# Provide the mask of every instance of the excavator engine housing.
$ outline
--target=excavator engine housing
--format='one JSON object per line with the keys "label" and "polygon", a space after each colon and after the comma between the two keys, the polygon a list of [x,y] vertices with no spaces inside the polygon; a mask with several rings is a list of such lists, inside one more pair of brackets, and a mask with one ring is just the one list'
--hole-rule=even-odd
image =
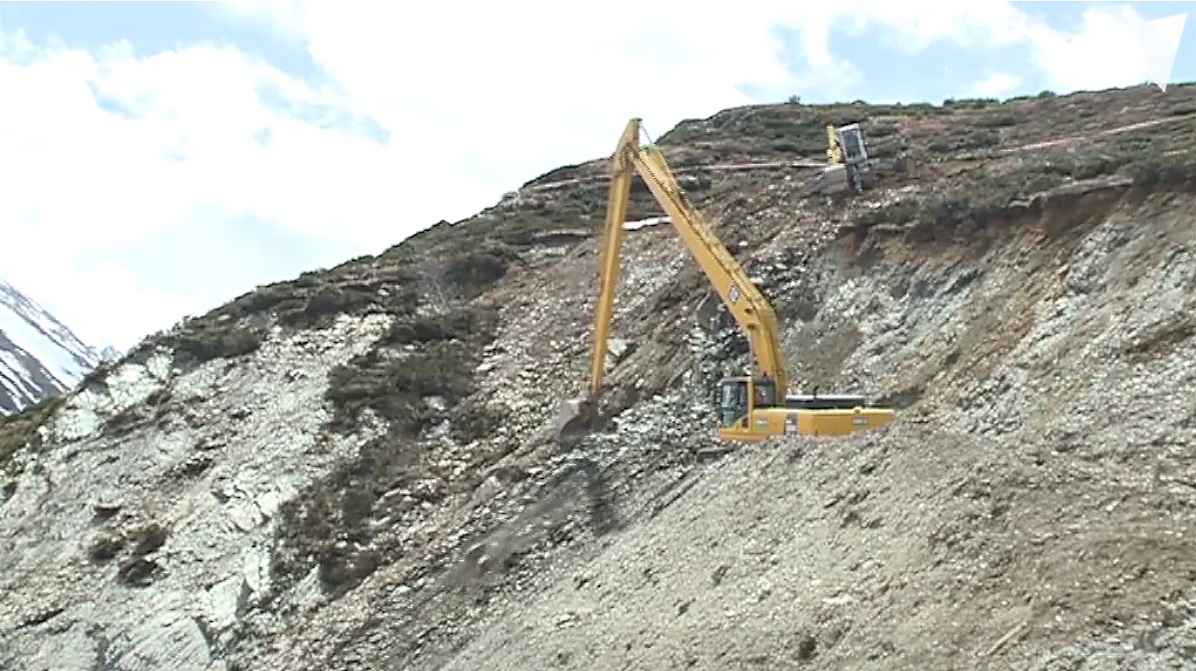
{"label": "excavator engine housing", "polygon": [[893,409],[876,407],[868,403],[863,396],[850,394],[810,395],[787,395],[778,403],[775,382],[766,378],[734,377],[725,379],[720,383],[719,438],[724,441],[755,442],[782,435],[796,435],[812,437],[834,437],[881,428],[896,419]]}

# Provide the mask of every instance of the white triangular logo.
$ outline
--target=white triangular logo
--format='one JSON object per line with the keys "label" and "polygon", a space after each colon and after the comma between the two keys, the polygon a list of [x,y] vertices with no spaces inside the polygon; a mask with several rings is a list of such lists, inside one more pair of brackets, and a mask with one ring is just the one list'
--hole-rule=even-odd
{"label": "white triangular logo", "polygon": [[1145,76],[1150,81],[1158,85],[1164,93],[1169,82],[1188,14],[1184,13],[1146,21],[1140,27],[1139,38]]}

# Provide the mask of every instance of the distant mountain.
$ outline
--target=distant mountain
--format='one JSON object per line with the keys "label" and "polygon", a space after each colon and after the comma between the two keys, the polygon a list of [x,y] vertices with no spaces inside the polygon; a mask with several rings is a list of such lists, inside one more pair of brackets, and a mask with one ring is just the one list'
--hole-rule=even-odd
{"label": "distant mountain", "polygon": [[46,310],[6,281],[0,280],[0,415],[16,412],[48,396],[70,389],[102,360],[119,356],[111,347],[102,353],[86,344]]}

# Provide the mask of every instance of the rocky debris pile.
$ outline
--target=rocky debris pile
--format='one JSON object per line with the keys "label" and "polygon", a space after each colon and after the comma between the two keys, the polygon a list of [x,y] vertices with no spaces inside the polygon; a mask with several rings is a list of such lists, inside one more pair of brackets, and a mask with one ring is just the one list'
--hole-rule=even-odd
{"label": "rocky debris pile", "polygon": [[[1089,485],[1069,480],[1058,493],[1059,481],[1028,476],[1020,454],[999,442],[906,425],[882,435],[785,447],[756,445],[714,465],[654,515],[622,532],[618,542],[559,568],[534,597],[505,602],[482,632],[443,669],[579,668],[618,669],[636,664],[711,669],[743,664],[878,669],[914,664],[947,669],[998,658],[1019,667],[1054,669],[1086,650],[1106,660],[1181,660],[1187,653],[1184,634],[1192,625],[1179,581],[1192,564],[1171,553],[1150,559],[1151,550],[1115,552],[1102,533],[1126,533],[1098,501],[1077,512],[1093,526],[1042,524],[1044,497],[1073,497]],[[1089,631],[1099,627],[1107,599],[1132,601],[1143,610],[1130,610],[1104,641],[1089,641]],[[1183,528],[1184,521],[1159,519],[1149,537],[1162,538]],[[1130,576],[1137,572],[1170,575],[1166,585],[1153,586]],[[1077,574],[1074,556],[1089,556],[1096,565]],[[886,612],[900,612],[908,626],[891,627]]]}
{"label": "rocky debris pile", "polygon": [[[1164,621],[1160,621],[1140,630],[1136,636],[1110,636],[1102,639],[1075,643],[1042,655],[1025,667],[1030,671],[1053,671],[1078,668],[1109,669],[1131,668],[1136,669],[1177,669],[1189,667],[1196,655],[1196,602],[1189,600],[1176,603]],[[1017,630],[1014,635],[1023,633]]]}

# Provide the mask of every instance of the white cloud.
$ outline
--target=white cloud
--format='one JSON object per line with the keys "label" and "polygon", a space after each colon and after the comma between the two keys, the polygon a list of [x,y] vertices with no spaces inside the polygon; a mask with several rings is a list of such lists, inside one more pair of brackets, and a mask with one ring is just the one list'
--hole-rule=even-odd
{"label": "white cloud", "polygon": [[994,98],[1003,98],[1021,89],[1023,85],[1023,78],[1009,73],[993,73],[981,80],[971,87],[967,93],[967,97]]}
{"label": "white cloud", "polygon": [[[239,283],[193,287],[181,295],[159,299],[158,279],[129,268],[119,275],[100,263],[107,255],[137,247],[165,231],[208,226],[245,214],[276,221],[295,234],[350,238],[358,248],[379,246],[379,194],[388,193],[398,160],[373,142],[286,119],[261,104],[254,87],[283,75],[232,51],[203,47],[136,60],[124,45],[93,56],[77,51],[53,51],[26,67],[0,62],[0,90],[5,90],[6,104],[0,106],[0,179],[6,196],[0,200],[0,220],[5,221],[5,244],[0,249],[0,273],[62,314],[58,315],[89,337],[130,344],[146,333],[169,325],[188,311],[205,310],[230,297],[227,292],[241,290],[267,279],[253,268],[221,268],[221,257],[210,259],[213,274],[239,274]],[[100,109],[92,90],[140,116],[132,119]],[[191,250],[149,246],[145,253],[186,258]],[[272,128],[272,145],[266,150],[252,140],[259,128]]]}
{"label": "white cloud", "polygon": [[1148,79],[1150,70],[1139,36],[1144,29],[1146,21],[1129,5],[1091,8],[1083,12],[1081,30],[1074,34],[1045,33],[1039,36],[1034,43],[1036,61],[1047,74],[1053,89],[1064,91],[1079,90],[1098,90],[1106,88],[1139,84]]}
{"label": "white cloud", "polygon": [[869,25],[884,27],[881,38],[887,45],[909,53],[919,52],[938,42],[948,42],[954,45],[979,50],[1021,44],[1051,30],[1008,2],[982,0],[948,5],[937,0],[906,0],[900,3],[871,0],[858,0],[854,2],[835,3],[829,19],[857,30]]}
{"label": "white cloud", "polygon": [[[210,259],[213,284],[177,286],[133,263],[117,269],[109,259],[151,254],[159,268],[200,252],[162,242],[196,230],[226,236],[225,220],[250,216],[275,223],[328,266],[354,254],[375,252],[440,219],[463,217],[492,203],[501,193],[545,170],[608,153],[627,118],[639,115],[657,137],[683,118],[705,116],[727,107],[754,102],[744,90],[778,101],[792,94],[844,97],[865,76],[847,59],[854,47],[830,41],[831,26],[858,35],[865,26],[880,26],[886,43],[912,52],[944,39],[972,47],[1022,45],[1037,51],[1057,90],[1124,79],[1117,68],[1064,64],[1064,56],[1086,55],[1130,9],[1094,10],[1084,21],[1091,34],[1072,38],[1050,30],[1006,2],[842,2],[817,12],[790,0],[742,0],[724,12],[674,0],[568,5],[558,2],[423,4],[408,11],[396,4],[265,1],[211,4],[212,12],[230,20],[268,23],[281,38],[302,40],[331,78],[327,85],[305,83],[235,50],[200,45],[141,58],[125,43],[92,53],[36,44],[0,28],[0,169],[0,219],[5,227],[0,272],[89,337],[129,345],[143,334],[169,325],[186,313],[203,311],[270,277],[263,264],[224,268],[219,254]],[[388,144],[304,120],[290,105],[305,105],[378,121],[391,135]],[[793,71],[782,59],[781,27],[801,36],[803,68]],[[1001,73],[981,85],[1009,88],[1012,76]],[[235,247],[240,239],[231,235],[210,245]],[[264,128],[270,131],[267,146],[257,142]]]}

